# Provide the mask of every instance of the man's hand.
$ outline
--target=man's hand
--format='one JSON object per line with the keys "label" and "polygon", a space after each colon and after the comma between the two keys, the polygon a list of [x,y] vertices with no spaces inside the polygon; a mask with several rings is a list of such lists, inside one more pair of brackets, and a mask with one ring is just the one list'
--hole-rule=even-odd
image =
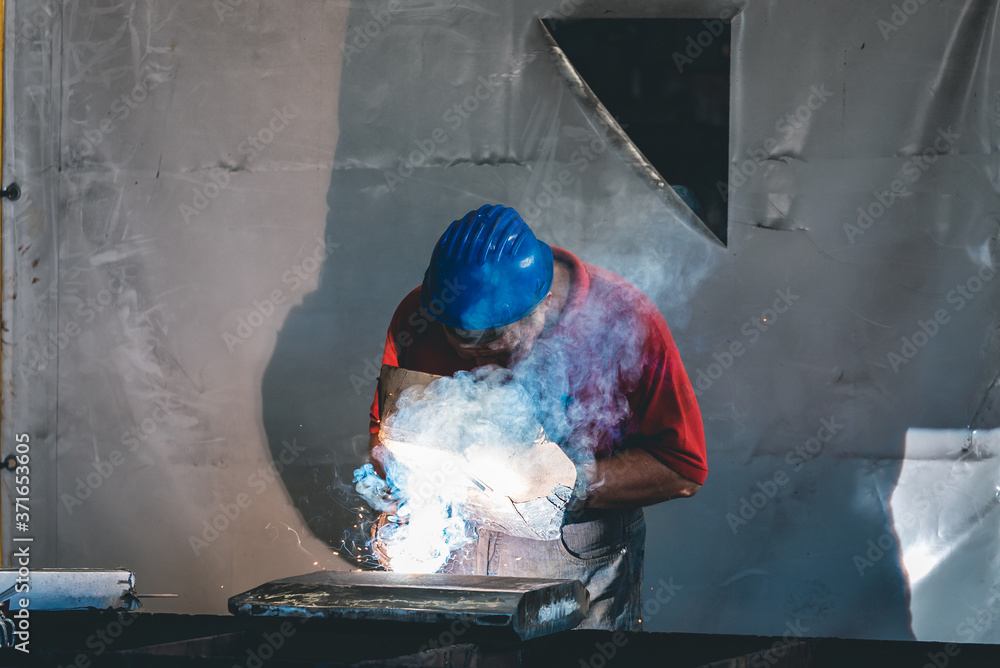
{"label": "man's hand", "polygon": [[622,451],[609,457],[596,460],[594,464],[594,481],[586,502],[586,508],[630,508],[653,505],[670,499],[693,496],[702,486],[673,471],[642,448],[637,447]]}
{"label": "man's hand", "polygon": [[381,477],[377,474],[371,464],[367,463],[354,472],[353,480],[356,484],[356,492],[369,503],[373,509],[393,514],[396,513],[398,499],[393,488]]}

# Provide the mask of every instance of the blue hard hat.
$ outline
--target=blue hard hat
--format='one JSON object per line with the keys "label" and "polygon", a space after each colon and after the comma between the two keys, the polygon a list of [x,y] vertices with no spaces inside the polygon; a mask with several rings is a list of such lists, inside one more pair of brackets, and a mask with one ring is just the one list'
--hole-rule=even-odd
{"label": "blue hard hat", "polygon": [[535,238],[534,234],[514,209],[496,205],[485,205],[454,221],[436,244],[422,285],[421,296],[424,306],[436,319],[450,326],[467,330],[481,330],[505,326],[527,316],[548,294],[553,281],[553,258],[551,248]]}

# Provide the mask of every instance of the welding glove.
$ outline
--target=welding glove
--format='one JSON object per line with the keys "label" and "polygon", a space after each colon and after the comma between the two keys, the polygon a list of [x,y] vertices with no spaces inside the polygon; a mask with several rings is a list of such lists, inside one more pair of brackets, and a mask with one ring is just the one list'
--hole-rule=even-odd
{"label": "welding glove", "polygon": [[468,477],[484,489],[509,497],[514,503],[521,503],[548,496],[561,486],[572,492],[577,476],[576,467],[559,445],[545,437],[544,432],[540,432],[538,438],[530,446],[515,450],[496,448],[489,445],[471,445],[462,452],[465,460],[463,468]]}
{"label": "welding glove", "polygon": [[575,463],[576,475],[573,489],[561,484],[556,485],[547,496],[513,504],[515,509],[541,540],[553,540],[560,537],[561,528],[566,519],[580,513],[586,505],[588,490],[593,488],[593,462],[587,464]]}
{"label": "welding glove", "polygon": [[575,464],[557,444],[547,440],[542,433],[531,448],[514,456],[499,460],[495,453],[468,448],[465,453],[468,463],[466,471],[479,486],[469,490],[469,498],[466,506],[471,516],[482,525],[512,535],[539,540],[553,540],[558,538],[567,514],[580,510],[585,503],[588,484],[592,478],[586,466]]}
{"label": "welding glove", "polygon": [[353,480],[356,484],[356,491],[373,509],[383,512],[394,510],[398,500],[396,492],[389,483],[382,479],[375,471],[372,463],[366,463],[354,472]]}

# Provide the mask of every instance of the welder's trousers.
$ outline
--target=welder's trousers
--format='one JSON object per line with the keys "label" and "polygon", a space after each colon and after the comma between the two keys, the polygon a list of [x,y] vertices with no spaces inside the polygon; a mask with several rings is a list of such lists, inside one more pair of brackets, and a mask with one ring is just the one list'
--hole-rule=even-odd
{"label": "welder's trousers", "polygon": [[640,630],[641,592],[645,537],[645,525],[642,509],[615,510],[603,509],[588,509],[578,518],[562,527],[560,539],[549,541],[532,540],[480,529],[477,541],[445,569],[449,572],[471,574],[580,580],[590,592],[590,612],[577,629]]}

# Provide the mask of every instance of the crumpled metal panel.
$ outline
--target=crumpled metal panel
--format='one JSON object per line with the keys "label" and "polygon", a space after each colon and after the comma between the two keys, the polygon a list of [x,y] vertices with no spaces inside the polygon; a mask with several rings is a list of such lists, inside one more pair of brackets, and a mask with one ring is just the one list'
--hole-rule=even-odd
{"label": "crumpled metal panel", "polygon": [[[697,497],[648,509],[645,629],[779,635],[791,624],[812,636],[912,638],[910,596],[897,547],[861,574],[854,560],[884,533],[909,428],[994,428],[996,399],[988,395],[1000,369],[995,265],[999,230],[997,4],[989,0],[807,3],[790,0],[753,0],[734,18],[728,249],[704,237],[612,141],[600,114],[564,77],[537,19],[579,16],[716,16],[743,3],[516,1],[495,5],[413,0],[188,3],[143,0],[127,5],[91,0],[63,4],[8,2],[4,175],[24,185],[22,201],[3,204],[3,442],[24,431],[33,438],[33,529],[39,566],[127,561],[151,588],[183,595],[163,610],[221,611],[229,591],[322,565],[349,567],[331,553],[356,516],[337,490],[365,456],[367,416],[388,320],[398,301],[420,281],[431,246],[447,223],[484,202],[504,202],[520,209],[541,238],[629,278],[647,292],[665,315],[697,391],[705,422],[711,474]],[[934,605],[961,611],[963,599],[940,590]],[[100,475],[116,449],[123,463]]]}
{"label": "crumpled metal panel", "polygon": [[[891,499],[892,529],[871,543],[859,566],[865,568],[881,559],[884,552],[892,550],[897,539],[911,592],[912,628],[918,640],[955,640],[974,643],[1000,644],[1000,559],[1000,436],[1000,430],[938,430],[914,429],[907,432],[905,459]],[[961,605],[947,605],[948,600],[961,601]]]}

